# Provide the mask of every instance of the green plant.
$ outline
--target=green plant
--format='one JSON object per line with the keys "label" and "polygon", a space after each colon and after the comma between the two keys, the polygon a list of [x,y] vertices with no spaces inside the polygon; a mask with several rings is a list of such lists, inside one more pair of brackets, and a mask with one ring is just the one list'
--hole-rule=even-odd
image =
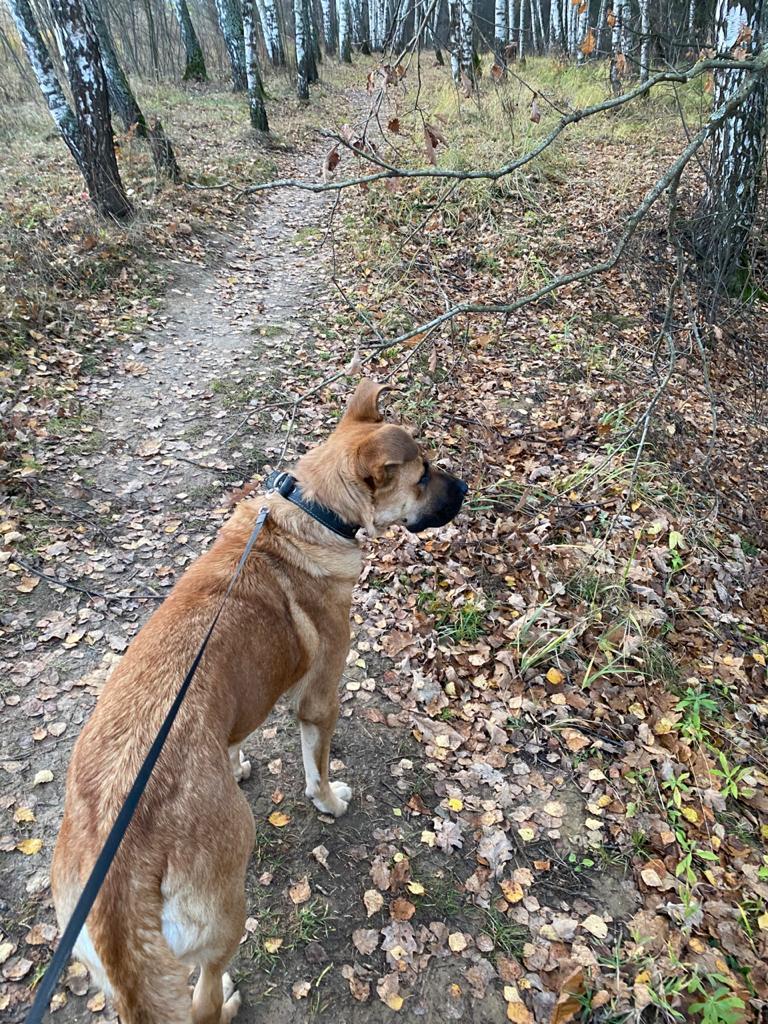
{"label": "green plant", "polygon": [[716,701],[702,689],[689,686],[678,702],[677,709],[685,713],[681,723],[681,731],[683,735],[702,743],[708,737],[709,733],[702,723],[702,715],[716,713],[718,706]]}
{"label": "green plant", "polygon": [[690,1005],[690,1012],[700,1014],[701,1024],[739,1024],[744,1018],[745,1002],[734,994],[728,985],[728,979],[718,973],[712,973],[703,978],[695,973],[688,982],[686,988],[690,994],[697,994],[702,997]]}
{"label": "green plant", "polygon": [[741,786],[742,781],[749,772],[748,766],[730,765],[724,752],[719,750],[717,756],[720,768],[712,768],[712,774],[721,782],[721,791],[726,798],[731,797],[736,800],[742,795],[748,795],[754,791]]}

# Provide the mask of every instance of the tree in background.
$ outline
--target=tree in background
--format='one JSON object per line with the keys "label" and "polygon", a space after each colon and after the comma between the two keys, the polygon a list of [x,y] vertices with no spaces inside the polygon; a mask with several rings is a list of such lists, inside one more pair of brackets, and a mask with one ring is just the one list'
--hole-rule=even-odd
{"label": "tree in background", "polygon": [[338,0],[337,5],[338,27],[338,46],[339,60],[345,63],[352,63],[351,46],[350,5],[348,0]]}
{"label": "tree in background", "polygon": [[270,62],[276,67],[286,66],[285,53],[279,25],[278,14],[275,0],[256,0],[260,17],[265,44]]}
{"label": "tree in background", "polygon": [[215,0],[219,23],[225,43],[230,63],[233,89],[236,92],[245,92],[247,88],[247,79],[243,22],[239,0]]}
{"label": "tree in background", "polygon": [[207,76],[203,51],[193,24],[188,8],[186,0],[170,0],[177,18],[186,56],[185,70],[183,76],[183,81],[206,81]]}
{"label": "tree in background", "polygon": [[[757,212],[758,188],[765,151],[768,88],[764,74],[759,83],[739,109],[718,128],[713,138],[707,188],[702,205],[701,227],[698,233],[697,245],[706,272],[714,285],[731,284],[741,265],[744,249],[753,227]],[[759,53],[768,28],[768,3],[764,0],[718,0],[716,11],[716,49],[719,54],[739,59]],[[747,81],[750,72],[739,69],[723,69],[716,72],[713,101],[715,109],[730,99]]]}
{"label": "tree in background", "polygon": [[250,120],[253,128],[259,131],[267,132],[269,128],[265,104],[265,95],[261,73],[258,62],[257,49],[256,28],[254,14],[254,0],[242,0],[242,12],[244,36],[246,72],[247,78]]}
{"label": "tree in background", "polygon": [[115,219],[122,219],[132,214],[132,207],[125,192],[120,176],[115,155],[106,78],[102,67],[97,38],[89,22],[80,0],[50,0],[51,11],[57,26],[70,85],[79,132],[83,172],[91,199],[99,212]]}
{"label": "tree in background", "polygon": [[309,52],[309,42],[306,36],[306,31],[303,0],[293,0],[293,6],[295,23],[294,28],[295,52],[297,83],[297,95],[300,100],[309,100],[309,74],[308,70]]}
{"label": "tree in background", "polygon": [[55,71],[50,54],[40,33],[28,0],[5,0],[18,31],[23,46],[50,112],[65,143],[72,154],[84,176],[86,175],[85,157],[77,119],[68,102]]}

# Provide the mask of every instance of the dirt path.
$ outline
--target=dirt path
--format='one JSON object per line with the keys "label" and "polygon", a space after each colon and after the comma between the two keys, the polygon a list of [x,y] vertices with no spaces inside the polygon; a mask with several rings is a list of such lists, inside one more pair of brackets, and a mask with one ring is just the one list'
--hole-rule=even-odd
{"label": "dirt path", "polygon": [[[327,284],[329,251],[318,246],[330,206],[326,198],[283,191],[245,214],[238,232],[208,240],[206,264],[170,263],[167,294],[140,340],[109,358],[79,390],[80,416],[47,445],[49,491],[36,495],[28,522],[46,531],[42,579],[31,572],[9,596],[4,622],[13,628],[0,667],[4,681],[0,749],[1,872],[0,1007],[9,1021],[23,1020],[31,988],[47,963],[55,937],[47,868],[61,817],[64,779],[71,747],[110,669],[148,615],[229,512],[220,499],[228,488],[278,460],[285,444],[286,403],[299,361],[304,379],[323,372],[322,326],[313,322],[314,306]],[[376,996],[376,981],[391,970],[380,951],[362,955],[352,945],[351,932],[367,922],[362,894],[371,887],[371,861],[397,857],[404,842],[418,843],[419,817],[405,829],[398,807],[408,795],[433,796],[431,781],[418,773],[418,747],[409,732],[410,716],[380,693],[390,663],[362,640],[353,650],[343,686],[343,710],[331,766],[354,777],[355,794],[349,814],[338,824],[320,820],[304,799],[297,732],[290,709],[281,706],[250,744],[254,771],[245,788],[257,821],[257,844],[248,883],[249,927],[232,971],[245,999],[242,1019],[279,1023],[301,1016],[331,1020],[384,1020],[392,1013]],[[446,918],[462,916],[448,866],[437,861],[423,878],[428,890],[419,948],[441,947],[407,1004],[407,1019],[503,1021],[504,1000],[490,991],[482,1004],[471,997],[488,979],[479,968],[474,989],[460,989],[456,967],[447,973]],[[59,1022],[110,1018],[110,1010],[76,964],[54,997]],[[308,875],[311,897],[297,904],[289,889]],[[376,592],[362,591],[358,610],[376,610]],[[267,820],[277,806],[290,820],[278,830]],[[308,410],[299,433],[301,445],[316,424]],[[315,172],[315,156],[299,171]]]}

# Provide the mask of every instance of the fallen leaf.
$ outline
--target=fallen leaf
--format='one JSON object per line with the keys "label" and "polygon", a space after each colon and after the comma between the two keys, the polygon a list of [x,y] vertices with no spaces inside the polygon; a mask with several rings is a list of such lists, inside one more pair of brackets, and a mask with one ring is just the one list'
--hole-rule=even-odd
{"label": "fallen leaf", "polygon": [[305,876],[289,888],[289,896],[294,905],[299,905],[310,899],[311,891],[307,876]]}
{"label": "fallen leaf", "polygon": [[363,896],[363,901],[367,910],[367,916],[369,917],[381,910],[384,904],[384,900],[382,894],[378,890],[370,889],[365,892]]}
{"label": "fallen leaf", "polygon": [[291,819],[289,815],[282,811],[274,811],[269,816],[268,820],[274,827],[281,828],[287,825]]}

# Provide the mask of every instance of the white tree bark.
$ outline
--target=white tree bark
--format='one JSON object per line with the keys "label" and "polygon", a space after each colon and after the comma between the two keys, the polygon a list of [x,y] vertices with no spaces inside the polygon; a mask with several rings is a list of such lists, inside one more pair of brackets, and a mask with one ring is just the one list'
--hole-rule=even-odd
{"label": "white tree bark", "polygon": [[688,42],[693,43],[695,39],[696,4],[696,0],[689,0],[688,13],[688,23],[687,27],[688,31]]}
{"label": "white tree bark", "polygon": [[525,38],[527,30],[526,23],[526,8],[529,0],[520,0],[519,17],[519,34],[518,57],[523,59],[527,51],[526,38]]}
{"label": "white tree bark", "polygon": [[[700,254],[711,279],[717,284],[729,283],[737,270],[756,218],[759,180],[765,152],[768,88],[763,75],[759,84],[734,115],[723,123],[713,136],[707,192],[704,200],[698,241]],[[761,31],[766,14],[765,0],[718,0],[716,10],[716,49],[719,55],[731,56],[736,45],[753,54],[758,53],[762,44]],[[729,100],[746,82],[749,72],[738,69],[727,69],[716,72],[713,104],[715,110]]]}
{"label": "white tree bark", "polygon": [[473,0],[459,0],[460,38],[460,49],[459,58],[462,72],[467,75],[470,81],[474,82],[473,47],[474,15]]}
{"label": "white tree bark", "polygon": [[562,16],[560,0],[551,0],[550,9],[549,47],[552,52],[557,52],[563,48],[563,39]]}
{"label": "white tree bark", "polygon": [[265,105],[265,96],[261,72],[259,66],[256,45],[256,30],[254,14],[254,0],[242,0],[242,12],[244,36],[246,74],[247,78],[250,120],[253,128],[263,132],[268,131],[268,122]]}
{"label": "white tree bark", "polygon": [[7,0],[7,4],[15,24],[25,51],[53,119],[64,141],[70,150],[82,172],[85,173],[82,143],[76,118],[66,98],[57,76],[49,53],[37,26],[28,0]]}
{"label": "white tree bark", "polygon": [[507,0],[495,0],[494,41],[494,51],[496,64],[500,67],[506,68],[506,62],[504,51],[507,39]]}
{"label": "white tree bark", "polygon": [[335,51],[335,39],[333,29],[333,0],[321,0],[321,7],[324,42],[326,53],[331,53]]}
{"label": "white tree bark", "polygon": [[338,26],[338,38],[339,60],[346,63],[351,63],[351,28],[350,23],[349,0],[338,0],[337,6]]}
{"label": "white tree bark", "polygon": [[256,0],[260,21],[265,42],[271,63],[276,67],[285,66],[285,53],[280,31],[277,10],[275,0]]}
{"label": "white tree bark", "polygon": [[93,203],[102,214],[117,219],[125,218],[132,213],[132,208],[122,185],[116,160],[110,115],[107,85],[99,54],[98,42],[79,0],[51,0],[50,6],[58,31],[70,85],[80,136],[85,180]]}
{"label": "white tree bark", "polygon": [[307,67],[309,42],[306,38],[303,5],[303,0],[293,0],[294,26],[295,52],[297,75],[297,95],[300,100],[309,100],[309,85]]}
{"label": "white tree bark", "polygon": [[247,91],[247,77],[245,65],[245,51],[242,19],[238,0],[215,0],[219,23],[230,61],[233,91]]}
{"label": "white tree bark", "polygon": [[641,82],[645,82],[649,79],[650,47],[650,0],[640,0],[641,26],[640,71],[640,78]]}
{"label": "white tree bark", "polygon": [[186,0],[171,0],[171,4],[176,15],[186,55],[186,64],[183,80],[205,81],[207,77],[203,53],[200,43],[190,16]]}

